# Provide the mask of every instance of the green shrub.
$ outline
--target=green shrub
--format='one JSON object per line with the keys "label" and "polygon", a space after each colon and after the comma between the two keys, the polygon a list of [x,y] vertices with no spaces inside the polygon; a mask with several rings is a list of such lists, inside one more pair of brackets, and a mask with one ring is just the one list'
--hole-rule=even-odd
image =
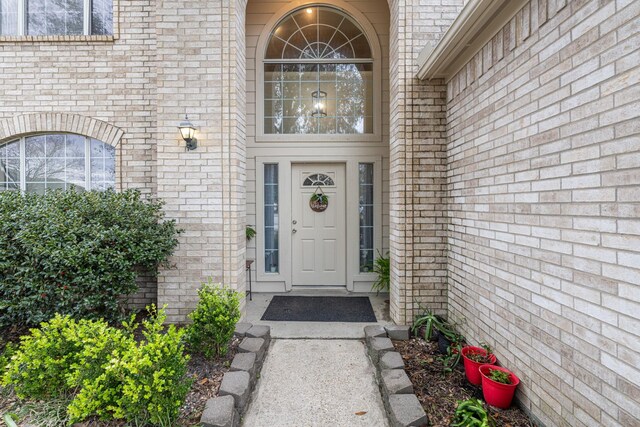
{"label": "green shrub", "polygon": [[118,329],[110,326],[104,321],[84,320],[76,321],[68,316],[56,315],[51,321],[42,323],[41,329],[32,329],[30,335],[22,337],[20,345],[11,357],[2,377],[2,385],[12,385],[17,395],[22,398],[55,400],[61,397],[73,398],[66,409],[71,423],[81,421],[91,416],[97,416],[102,419],[124,419],[136,425],[150,424],[168,426],[175,420],[189,390],[191,381],[186,375],[188,357],[184,355],[184,330],[177,330],[173,325],[165,329],[163,322],[167,319],[163,309],[157,312],[153,306],[149,309],[151,317],[141,323],[144,340],[137,344],[132,333],[137,324],[123,322],[124,328]]}
{"label": "green shrub", "polygon": [[112,192],[80,192],[71,191],[51,191],[44,195],[14,192],[0,192],[0,328],[9,325],[37,326],[41,322],[51,319],[55,313],[68,314],[75,318],[102,318],[112,321],[120,319],[120,296],[134,293],[137,289],[136,278],[139,268],[152,272],[169,257],[177,244],[177,229],[174,221],[163,221],[162,203],[145,200],[138,191]]}
{"label": "green shrub", "polygon": [[193,322],[189,327],[188,334],[189,342],[194,351],[201,352],[205,357],[209,358],[226,355],[228,349],[228,345],[234,333],[236,324],[240,318],[240,295],[233,290],[223,286],[217,286],[209,279],[198,292],[199,300],[196,309],[188,316]]}
{"label": "green shrub", "polygon": [[[16,348],[14,344],[8,341],[5,345],[0,338],[0,348],[3,348],[0,354],[0,385],[1,383],[2,374],[9,363],[12,357],[16,350]],[[3,347],[4,344],[4,349]]]}
{"label": "green shrub", "polygon": [[43,322],[40,329],[32,329],[30,335],[23,336],[19,346],[12,356],[4,371],[2,378],[2,385],[13,385],[18,396],[38,399],[59,397],[75,390],[85,378],[90,378],[99,374],[102,370],[102,366],[116,348],[126,348],[134,342],[131,336],[120,330],[110,327],[103,321],[84,320],[76,321],[68,316],[57,315],[48,322]]}
{"label": "green shrub", "polygon": [[124,419],[136,425],[143,425],[149,423],[153,425],[170,426],[177,416],[192,382],[186,375],[188,356],[184,355],[183,335],[185,330],[178,330],[172,325],[165,331],[163,324],[166,318],[163,309],[155,314],[152,307],[150,319],[142,322],[144,339],[139,345],[133,345],[128,348],[119,348],[111,355],[111,359],[99,376],[83,380],[82,388],[68,408],[71,422],[81,421],[90,416],[95,415],[102,419]]}

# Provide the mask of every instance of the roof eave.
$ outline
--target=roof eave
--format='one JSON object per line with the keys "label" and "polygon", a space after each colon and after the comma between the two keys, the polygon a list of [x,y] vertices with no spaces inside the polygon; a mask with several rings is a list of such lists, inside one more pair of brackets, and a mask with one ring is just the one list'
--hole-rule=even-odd
{"label": "roof eave", "polygon": [[421,80],[439,78],[443,78],[448,81],[508,22],[512,19],[528,0],[471,0],[465,6],[444,35],[436,45],[427,45],[419,55],[417,77]]}

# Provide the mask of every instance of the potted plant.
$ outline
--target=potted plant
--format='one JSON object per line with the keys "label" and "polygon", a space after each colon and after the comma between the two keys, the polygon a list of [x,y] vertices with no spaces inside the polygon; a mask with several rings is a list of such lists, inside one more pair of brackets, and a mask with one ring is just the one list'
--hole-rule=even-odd
{"label": "potted plant", "polygon": [[256,235],[256,231],[251,225],[247,225],[246,228],[246,239],[247,241],[251,241],[255,236]]}
{"label": "potted plant", "polygon": [[485,401],[490,405],[503,409],[506,409],[510,407],[516,388],[520,381],[518,377],[508,369],[494,365],[489,365],[485,364],[480,366],[479,371],[482,378],[482,389]]}
{"label": "potted plant", "polygon": [[466,346],[461,350],[467,379],[472,385],[480,386],[482,382],[482,379],[478,368],[482,365],[492,365],[496,363],[496,358],[494,354],[492,354],[490,347],[486,344],[481,347],[470,346]]}

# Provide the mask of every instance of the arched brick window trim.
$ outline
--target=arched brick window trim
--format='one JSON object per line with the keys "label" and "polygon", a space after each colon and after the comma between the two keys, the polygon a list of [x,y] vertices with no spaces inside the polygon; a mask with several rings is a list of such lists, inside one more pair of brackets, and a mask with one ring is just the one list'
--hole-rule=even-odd
{"label": "arched brick window trim", "polygon": [[31,113],[14,116],[10,118],[0,119],[0,145],[10,140],[29,134],[49,132],[61,133],[73,133],[93,138],[115,147],[120,141],[124,133],[123,130],[106,122],[97,119],[76,114],[60,113]]}

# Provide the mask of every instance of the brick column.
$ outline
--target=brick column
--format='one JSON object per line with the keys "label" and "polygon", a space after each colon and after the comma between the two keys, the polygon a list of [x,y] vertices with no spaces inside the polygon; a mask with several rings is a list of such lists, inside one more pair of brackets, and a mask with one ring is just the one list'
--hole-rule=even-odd
{"label": "brick column", "polygon": [[[171,261],[175,268],[163,270],[158,279],[158,304],[168,304],[168,322],[182,322],[196,304],[198,287],[208,276],[244,292],[244,182],[244,0],[211,1],[201,0],[191,1],[188,8],[179,0],[163,0],[158,2],[157,17],[158,108],[157,119],[157,175],[158,197],[164,200],[167,217],[175,219],[184,232],[180,237],[180,244]],[[198,129],[198,149],[186,152],[176,126],[186,112]]]}
{"label": "brick column", "polygon": [[446,86],[440,81],[424,83],[416,80],[417,56],[427,43],[434,43],[442,36],[463,5],[463,0],[391,0],[390,112],[390,206],[390,253],[392,258],[391,317],[397,323],[411,323],[419,303],[441,314],[446,314],[446,282],[447,266],[446,243]]}

